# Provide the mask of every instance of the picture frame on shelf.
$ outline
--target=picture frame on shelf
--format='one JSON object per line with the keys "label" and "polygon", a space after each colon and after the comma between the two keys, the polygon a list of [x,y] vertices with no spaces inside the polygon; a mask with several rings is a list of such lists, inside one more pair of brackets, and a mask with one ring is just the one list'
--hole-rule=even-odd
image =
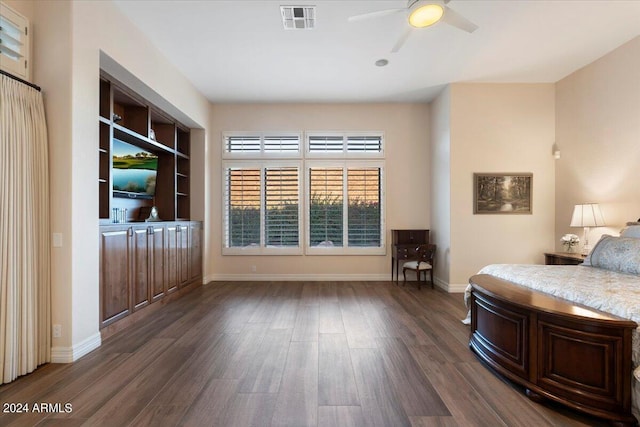
{"label": "picture frame on shelf", "polygon": [[532,193],[533,173],[473,173],[473,180],[474,189],[473,202],[473,214],[532,214]]}

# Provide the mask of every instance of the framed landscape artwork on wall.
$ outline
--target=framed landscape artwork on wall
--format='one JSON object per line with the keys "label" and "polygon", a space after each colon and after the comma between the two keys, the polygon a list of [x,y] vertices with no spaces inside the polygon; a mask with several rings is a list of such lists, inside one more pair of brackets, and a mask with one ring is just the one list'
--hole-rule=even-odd
{"label": "framed landscape artwork on wall", "polygon": [[474,173],[474,214],[532,214],[532,173]]}

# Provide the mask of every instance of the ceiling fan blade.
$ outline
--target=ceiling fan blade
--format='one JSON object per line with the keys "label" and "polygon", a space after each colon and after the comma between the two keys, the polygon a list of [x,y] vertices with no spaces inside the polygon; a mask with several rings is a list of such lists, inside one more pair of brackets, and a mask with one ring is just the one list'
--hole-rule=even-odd
{"label": "ceiling fan blade", "polygon": [[413,29],[412,27],[408,27],[403,33],[396,43],[391,51],[393,53],[397,53],[402,47],[408,38],[411,34]]}
{"label": "ceiling fan blade", "polygon": [[445,10],[444,14],[442,18],[442,22],[446,23],[469,33],[473,33],[479,27],[467,19],[450,8],[445,5]]}
{"label": "ceiling fan blade", "polygon": [[394,13],[406,11],[406,8],[399,8],[395,9],[389,9],[372,12],[367,13],[359,15],[351,16],[348,19],[349,22],[353,22],[375,18],[392,14]]}

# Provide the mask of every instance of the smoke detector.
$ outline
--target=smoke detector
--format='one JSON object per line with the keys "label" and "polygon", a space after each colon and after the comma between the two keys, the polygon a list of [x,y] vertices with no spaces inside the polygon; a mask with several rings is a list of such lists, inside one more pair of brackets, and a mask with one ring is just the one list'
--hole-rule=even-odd
{"label": "smoke detector", "polygon": [[315,29],[315,6],[280,6],[284,29],[288,30],[309,29]]}

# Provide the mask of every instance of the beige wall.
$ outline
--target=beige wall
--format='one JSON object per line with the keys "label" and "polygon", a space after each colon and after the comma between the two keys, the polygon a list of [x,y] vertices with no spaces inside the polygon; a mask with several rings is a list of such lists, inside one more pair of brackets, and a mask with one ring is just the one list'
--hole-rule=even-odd
{"label": "beige wall", "polygon": [[[127,72],[121,77],[146,84],[131,88],[163,100],[166,106],[183,112],[190,125],[204,128],[208,127],[209,103],[142,35],[110,2],[24,1],[9,3],[30,19],[33,33],[33,81],[43,88],[48,125],[51,172],[51,230],[63,234],[63,248],[52,248],[52,322],[62,325],[63,337],[53,340],[53,360],[65,361],[76,357],[99,342],[98,237],[98,197],[97,193],[98,163],[98,89],[101,49]],[[196,178],[195,196],[204,198],[204,183]],[[196,139],[204,146],[206,138],[199,132]],[[196,170],[204,170],[204,157],[199,160]],[[193,216],[202,218],[203,212],[198,210]],[[198,152],[204,152],[204,147],[198,147]]]}
{"label": "beige wall", "polygon": [[[554,173],[554,160],[551,154],[555,128],[554,89],[553,84],[451,84],[450,131],[450,199],[450,221],[451,227],[450,248],[441,248],[449,252],[449,285],[451,290],[463,290],[469,278],[485,265],[493,263],[540,263],[544,261],[543,252],[553,248],[555,208]],[[532,215],[473,215],[473,172],[533,172]]]}
{"label": "beige wall", "polygon": [[561,248],[559,238],[566,233],[576,233],[582,240],[583,230],[569,227],[573,205],[586,202],[600,203],[608,227],[592,229],[589,240],[592,246],[602,233],[617,234],[625,222],[638,220],[640,214],[640,36],[636,38],[582,69],[577,71],[556,84],[556,111],[557,117],[556,138],[562,157],[557,163],[556,174],[556,197],[555,242],[557,250]]}
{"label": "beige wall", "polygon": [[451,89],[448,85],[443,91],[431,104],[430,116],[431,174],[431,222],[432,226],[431,241],[437,245],[434,279],[447,290],[450,280],[451,216],[451,126],[450,120],[451,104]]}
{"label": "beige wall", "polygon": [[[390,274],[390,251],[384,256],[222,256],[222,174],[220,170],[222,149],[221,138],[223,131],[316,131],[320,130],[343,131],[383,131],[385,135],[386,171],[386,235],[388,241],[391,228],[426,228],[430,227],[429,198],[429,106],[424,104],[236,104],[232,105],[213,105],[211,119],[212,143],[208,158],[213,172],[210,177],[211,225],[209,232],[212,244],[205,263],[205,274],[207,279],[234,279],[323,278],[339,280],[343,278],[387,278]],[[255,264],[257,273],[252,273],[251,268]]]}

